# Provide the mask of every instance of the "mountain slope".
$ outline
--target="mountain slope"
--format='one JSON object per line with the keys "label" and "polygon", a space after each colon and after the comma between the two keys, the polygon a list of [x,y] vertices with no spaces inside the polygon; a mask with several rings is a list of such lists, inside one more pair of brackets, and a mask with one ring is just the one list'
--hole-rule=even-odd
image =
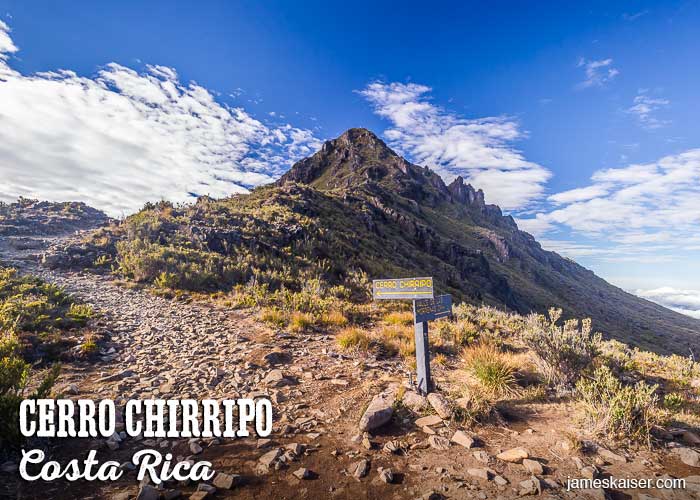
{"label": "mountain slope", "polygon": [[545,312],[550,306],[562,307],[565,317],[592,317],[595,328],[610,337],[662,353],[689,354],[689,348],[700,341],[700,322],[622,291],[570,260],[542,249],[532,236],[519,230],[511,217],[502,215],[499,207],[484,203],[484,194],[458,178],[447,186],[432,170],[412,164],[397,155],[367,129],[350,129],[335,140],[327,141],[319,152],[297,163],[274,184],[255,189],[250,193],[216,201],[203,196],[194,205],[174,206],[166,202],[151,204],[122,222],[96,232],[76,244],[56,248],[43,259],[47,265],[112,268],[126,278],[168,288],[209,291],[246,289],[253,303],[262,296],[284,291],[304,293],[307,301],[333,296],[366,302],[368,282],[371,278],[434,275],[438,291],[452,293],[456,300],[504,307],[520,313]]}
{"label": "mountain slope", "polygon": [[448,186],[431,170],[411,164],[397,155],[372,133],[363,129],[351,129],[335,140],[326,142],[318,153],[297,163],[277,182],[278,187],[294,183],[304,183],[333,198],[341,199],[352,211],[366,214],[367,235],[357,237],[388,242],[383,260],[393,262],[405,271],[420,274],[433,274],[445,289],[465,300],[504,305],[521,313],[537,310],[541,312],[554,305],[561,307],[569,317],[593,317],[595,326],[611,336],[641,347],[686,355],[700,339],[700,322],[639,298],[611,285],[581,266],[552,252],[546,251],[527,233],[519,231],[511,216],[503,216],[498,206],[484,204],[484,195],[458,178]]}

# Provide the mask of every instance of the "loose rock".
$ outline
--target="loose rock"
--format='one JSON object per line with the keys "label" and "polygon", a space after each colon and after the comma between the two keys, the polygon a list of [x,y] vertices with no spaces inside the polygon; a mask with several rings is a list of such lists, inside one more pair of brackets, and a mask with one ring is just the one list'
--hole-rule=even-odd
{"label": "loose rock", "polygon": [[521,447],[517,447],[503,452],[497,455],[498,459],[506,462],[515,463],[520,463],[524,459],[529,458],[529,452],[525,449]]}

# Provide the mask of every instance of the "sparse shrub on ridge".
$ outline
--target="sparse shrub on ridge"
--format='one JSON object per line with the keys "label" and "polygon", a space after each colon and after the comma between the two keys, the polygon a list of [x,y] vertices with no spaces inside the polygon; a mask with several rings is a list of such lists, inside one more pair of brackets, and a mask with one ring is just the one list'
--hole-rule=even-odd
{"label": "sparse shrub on ridge", "polygon": [[582,407],[586,419],[591,429],[596,433],[615,440],[628,440],[650,444],[650,435],[651,429],[662,421],[662,417],[658,407],[657,385],[649,385],[642,381],[633,386],[623,384],[615,375],[609,367],[603,365],[594,371],[593,376],[580,379],[576,385],[578,400]]}
{"label": "sparse shrub on ridge", "polygon": [[568,320],[562,325],[556,324],[562,313],[561,309],[550,308],[549,313],[549,318],[536,314],[527,317],[525,326],[521,335],[523,341],[536,355],[535,362],[539,370],[549,384],[561,388],[571,388],[578,378],[581,372],[590,366],[598,353],[602,335],[598,333],[592,333],[590,319],[584,319],[581,323],[577,320]]}

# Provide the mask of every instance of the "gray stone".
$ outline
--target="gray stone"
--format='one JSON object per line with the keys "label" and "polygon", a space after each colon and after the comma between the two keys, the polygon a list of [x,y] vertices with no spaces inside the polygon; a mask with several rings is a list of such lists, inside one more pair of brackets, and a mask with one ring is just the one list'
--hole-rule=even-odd
{"label": "gray stone", "polygon": [[277,369],[270,371],[265,377],[262,382],[265,385],[271,387],[282,387],[296,384],[295,380],[286,376],[281,370]]}
{"label": "gray stone", "polygon": [[452,407],[448,400],[440,393],[433,392],[433,393],[428,394],[427,399],[430,404],[439,416],[444,419],[449,419],[452,414]]}
{"label": "gray stone", "polygon": [[536,495],[542,493],[542,485],[541,481],[537,478],[533,476],[532,478],[522,481],[519,484],[520,487],[519,492],[520,496],[532,495]]}
{"label": "gray stone", "polygon": [[362,416],[359,423],[359,427],[361,431],[367,431],[375,429],[387,423],[391,420],[393,413],[393,398],[386,394],[382,393],[374,396],[368,407]]}
{"label": "gray stone", "polygon": [[203,450],[200,444],[196,442],[192,442],[189,444],[189,448],[192,454],[196,455],[202,453]]}
{"label": "gray stone", "polygon": [[529,458],[529,452],[525,449],[521,447],[517,447],[503,452],[498,454],[497,457],[498,459],[506,462],[515,463],[520,463],[524,459]]}
{"label": "gray stone", "polygon": [[429,416],[422,417],[415,420],[415,425],[419,427],[430,426],[442,425],[443,422],[441,417],[438,415],[427,415]]}
{"label": "gray stone", "polygon": [[160,498],[160,494],[159,490],[152,486],[145,484],[147,485],[142,485],[135,500],[157,500]]}
{"label": "gray stone", "polygon": [[438,450],[448,450],[450,447],[450,441],[446,438],[441,436],[433,435],[428,438],[428,442],[431,447]]}
{"label": "gray stone", "polygon": [[602,447],[598,447],[597,454],[603,458],[609,461],[616,462],[626,463],[627,459],[623,456],[615,453],[607,449]]}
{"label": "gray stone", "polygon": [[473,454],[474,458],[480,462],[484,463],[488,463],[490,461],[490,457],[488,453],[486,451],[480,450],[478,451],[474,451]]}
{"label": "gray stone", "polygon": [[522,463],[527,471],[534,475],[541,475],[545,472],[541,463],[535,460],[529,459],[523,459]]}
{"label": "gray stone", "polygon": [[700,467],[700,453],[690,448],[684,447],[674,448],[674,453],[678,455],[679,459],[685,464],[692,467]]}
{"label": "gray stone", "polygon": [[464,447],[468,449],[475,447],[476,440],[461,430],[457,430],[452,436],[451,441]]}
{"label": "gray stone", "polygon": [[259,458],[259,463],[264,466],[268,468],[272,467],[279,459],[282,454],[282,450],[278,448],[266,453]]}
{"label": "gray stone", "polygon": [[496,484],[499,486],[504,486],[508,484],[508,480],[502,476],[500,475],[496,475],[493,480],[495,484]]}
{"label": "gray stone", "polygon": [[427,399],[424,397],[413,391],[406,391],[403,396],[401,401],[404,406],[414,412],[419,413],[427,404]]}
{"label": "gray stone", "polygon": [[232,474],[218,473],[213,479],[212,483],[216,488],[225,489],[231,489],[239,482],[240,476]]}
{"label": "gray stone", "polygon": [[488,481],[490,479],[488,470],[483,468],[469,468],[468,467],[467,472],[470,476],[476,477],[476,478]]}
{"label": "gray stone", "polygon": [[385,483],[390,484],[392,483],[394,478],[392,470],[388,468],[384,468],[380,467],[377,469],[378,473],[378,477],[381,481]]}
{"label": "gray stone", "polygon": [[305,468],[301,468],[297,470],[292,474],[300,480],[304,480],[311,479],[312,475],[312,473],[309,469]]}
{"label": "gray stone", "polygon": [[351,466],[350,470],[352,474],[355,478],[359,480],[367,475],[369,471],[370,465],[369,461],[366,459],[362,459]]}

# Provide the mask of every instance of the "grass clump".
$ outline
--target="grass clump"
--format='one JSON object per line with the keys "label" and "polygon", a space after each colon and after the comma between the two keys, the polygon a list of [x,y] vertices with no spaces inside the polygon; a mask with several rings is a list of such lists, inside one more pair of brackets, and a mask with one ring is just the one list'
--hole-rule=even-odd
{"label": "grass clump", "polygon": [[297,311],[292,313],[288,327],[290,331],[296,333],[300,333],[306,331],[312,327],[314,323],[314,317],[310,313],[306,313]]}
{"label": "grass clump", "polygon": [[286,313],[276,308],[266,308],[261,311],[260,316],[261,321],[273,326],[280,327],[286,326],[288,318]]}
{"label": "grass clump", "polygon": [[348,318],[342,310],[338,309],[334,309],[326,313],[321,316],[321,321],[324,326],[333,327],[338,327],[338,328],[347,326],[349,322]]}
{"label": "grass clump", "polygon": [[652,428],[661,422],[661,414],[658,407],[657,385],[649,385],[642,381],[633,386],[625,385],[618,379],[609,367],[602,366],[593,373],[591,378],[582,378],[576,385],[579,400],[586,418],[593,431],[615,440],[629,439],[631,441],[650,443],[650,433]]}
{"label": "grass clump", "polygon": [[484,390],[495,396],[511,396],[519,393],[516,379],[516,369],[509,355],[503,352],[494,344],[486,342],[481,342],[463,350],[462,355],[466,368],[476,379]]}
{"label": "grass clump", "polygon": [[556,324],[562,313],[561,309],[550,308],[548,319],[541,315],[531,315],[527,318],[526,325],[522,333],[523,342],[536,354],[535,362],[540,372],[548,383],[553,386],[566,389],[573,387],[581,372],[589,367],[598,353],[601,337],[600,333],[591,333],[591,319],[584,319],[580,324],[578,320],[569,320],[560,326]]}
{"label": "grass clump", "polygon": [[383,321],[388,325],[405,326],[409,326],[413,325],[413,313],[409,311],[395,311],[388,313],[383,317]]}
{"label": "grass clump", "polygon": [[[31,366],[21,356],[20,344],[14,334],[7,333],[0,336],[0,449],[9,450],[18,447],[23,441],[23,437],[19,431],[19,411],[20,403],[25,399],[41,399],[49,397],[53,386],[59,374],[60,365],[54,365],[39,382]],[[36,385],[36,389],[31,394],[27,394],[27,388],[31,385]]]}
{"label": "grass clump", "polygon": [[346,350],[368,351],[371,345],[371,340],[368,334],[363,330],[357,327],[350,327],[344,329],[337,334],[336,341],[341,349]]}

